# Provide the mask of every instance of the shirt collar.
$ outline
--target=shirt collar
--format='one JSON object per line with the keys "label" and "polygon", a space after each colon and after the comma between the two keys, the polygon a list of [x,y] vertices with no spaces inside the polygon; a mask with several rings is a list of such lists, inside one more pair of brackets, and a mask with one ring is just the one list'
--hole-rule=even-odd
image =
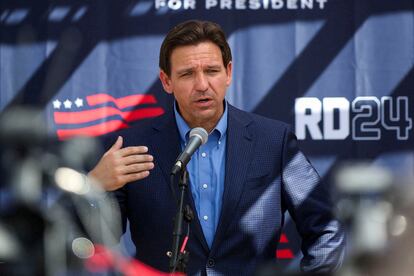
{"label": "shirt collar", "polygon": [[[174,102],[174,112],[177,125],[181,139],[185,144],[188,138],[189,134],[191,130],[190,128],[179,113],[177,108],[177,104],[178,103]],[[224,112],[216,126],[209,135],[215,132],[218,132],[219,140],[221,140],[225,135],[227,131],[227,125],[228,111],[227,102],[228,101],[224,100]]]}

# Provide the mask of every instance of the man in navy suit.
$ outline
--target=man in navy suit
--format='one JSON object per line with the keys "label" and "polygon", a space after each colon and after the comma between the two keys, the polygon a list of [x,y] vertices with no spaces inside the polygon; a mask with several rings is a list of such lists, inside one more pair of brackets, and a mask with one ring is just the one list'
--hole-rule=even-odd
{"label": "man in navy suit", "polygon": [[107,191],[114,191],[120,207],[123,225],[129,220],[132,239],[137,249],[136,258],[156,268],[167,271],[169,260],[165,253],[171,248],[173,225],[172,220],[177,206],[169,188],[170,172],[175,160],[188,141],[190,129],[202,126],[209,134],[208,142],[198,149],[187,166],[190,182],[190,190],[186,199],[196,214],[192,224],[187,250],[191,253],[187,272],[191,275],[252,275],[259,265],[274,258],[284,220],[284,214],[287,209],[295,222],[302,239],[303,259],[300,266],[304,271],[327,272],[337,269],[344,256],[344,235],[338,222],[333,218],[328,190],[320,182],[318,174],[306,158],[298,149],[295,137],[286,124],[239,110],[225,101],[226,91],[232,80],[232,55],[223,30],[216,23],[192,20],[179,24],[168,33],[161,46],[159,63],[160,69],[159,77],[166,92],[174,96],[175,102],[173,111],[139,126],[121,131],[107,141],[109,149],[89,175],[99,181]]}

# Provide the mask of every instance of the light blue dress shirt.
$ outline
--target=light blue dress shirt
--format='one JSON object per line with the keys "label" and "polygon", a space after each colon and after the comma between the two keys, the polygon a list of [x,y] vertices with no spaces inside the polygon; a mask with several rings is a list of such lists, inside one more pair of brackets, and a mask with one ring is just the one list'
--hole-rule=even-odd
{"label": "light blue dress shirt", "polygon": [[[209,134],[207,143],[201,146],[193,155],[190,161],[187,165],[187,169],[189,173],[191,192],[195,203],[196,211],[202,227],[204,235],[209,246],[211,248],[220,215],[222,203],[222,199],[224,188],[226,143],[227,131],[227,121],[228,113],[227,102],[225,102],[224,108],[224,112],[214,130]],[[177,110],[176,105],[174,105],[175,116],[180,136],[181,146],[183,150],[189,139],[189,133],[191,129],[189,127]]]}

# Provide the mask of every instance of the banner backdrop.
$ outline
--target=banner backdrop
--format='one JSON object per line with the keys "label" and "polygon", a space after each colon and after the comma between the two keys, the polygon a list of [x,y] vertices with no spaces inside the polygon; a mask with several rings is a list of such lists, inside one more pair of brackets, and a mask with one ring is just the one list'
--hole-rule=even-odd
{"label": "banner backdrop", "polygon": [[[182,21],[195,18],[218,22],[226,31],[233,53],[233,82],[227,94],[228,101],[239,108],[290,123],[294,128],[302,148],[326,181],[332,169],[343,160],[366,160],[386,166],[412,178],[414,165],[413,145],[414,75],[414,0],[156,0],[130,1],[74,0],[46,1],[2,0],[0,4],[0,110],[4,111],[19,104],[27,104],[43,108],[50,133],[63,140],[81,134],[97,136],[122,128],[133,126],[135,122],[160,115],[172,107],[171,98],[164,93],[158,78],[158,53],[163,37],[171,27]],[[277,255],[287,265],[296,266],[300,253],[298,242],[293,225],[289,221]]]}

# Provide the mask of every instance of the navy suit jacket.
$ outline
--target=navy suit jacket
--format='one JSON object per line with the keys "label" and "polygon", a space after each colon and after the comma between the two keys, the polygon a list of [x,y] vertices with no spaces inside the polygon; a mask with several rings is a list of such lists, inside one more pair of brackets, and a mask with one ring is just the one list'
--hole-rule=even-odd
{"label": "navy suit jacket", "polygon": [[[295,222],[302,239],[302,251],[304,255],[301,266],[305,271],[326,271],[336,268],[343,258],[344,244],[344,236],[337,221],[333,219],[329,197],[327,189],[321,185],[318,174],[297,147],[295,137],[284,123],[242,111],[228,104],[228,126],[225,177],[222,211],[211,249],[207,244],[198,217],[192,221],[190,238],[187,246],[190,256],[187,273],[191,275],[251,275],[262,262],[275,259],[275,254],[284,221],[284,214],[287,209]],[[154,158],[155,167],[147,178],[126,185],[115,193],[120,206],[124,228],[127,218],[130,222],[131,237],[136,247],[136,258],[160,270],[167,271],[169,260],[165,253],[171,249],[173,225],[172,219],[177,211],[169,185],[171,169],[181,150],[178,131],[173,113],[171,112],[136,127],[124,130],[116,134],[124,137],[124,146],[146,145]],[[189,191],[186,201],[195,209],[193,200]],[[108,147],[115,141],[116,135],[106,141]]]}

